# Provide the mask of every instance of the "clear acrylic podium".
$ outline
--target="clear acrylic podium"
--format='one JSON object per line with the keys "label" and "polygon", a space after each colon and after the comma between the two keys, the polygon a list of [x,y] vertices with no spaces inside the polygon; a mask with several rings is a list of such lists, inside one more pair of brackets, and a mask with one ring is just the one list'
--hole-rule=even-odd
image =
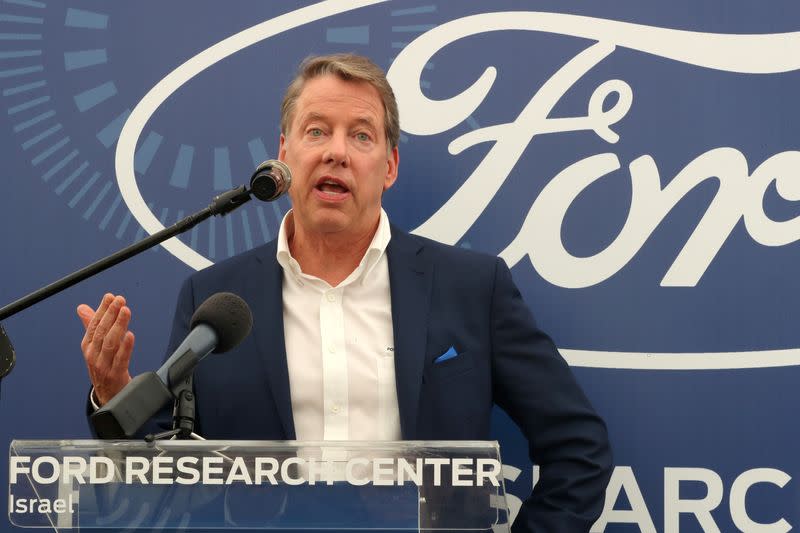
{"label": "clear acrylic podium", "polygon": [[14,441],[9,451],[9,521],[16,526],[54,529],[167,530],[187,529],[334,530],[478,531],[509,532],[508,517],[498,442],[392,442],[158,441]]}

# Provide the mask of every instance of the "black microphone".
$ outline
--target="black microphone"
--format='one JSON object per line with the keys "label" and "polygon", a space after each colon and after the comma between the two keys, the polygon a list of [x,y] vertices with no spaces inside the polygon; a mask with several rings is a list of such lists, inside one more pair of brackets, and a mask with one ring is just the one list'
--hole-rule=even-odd
{"label": "black microphone", "polygon": [[233,293],[221,292],[213,295],[204,301],[195,311],[190,322],[191,332],[156,373],[163,383],[169,387],[174,386],[187,377],[201,360],[211,353],[224,353],[236,347],[250,333],[252,326],[252,314],[245,301]]}
{"label": "black microphone", "polygon": [[277,199],[289,190],[292,178],[291,171],[285,163],[277,160],[267,160],[258,165],[250,180],[250,193],[261,201],[273,201]]}
{"label": "black microphone", "polygon": [[252,314],[246,303],[238,295],[223,292],[214,294],[200,305],[192,316],[190,333],[157,372],[148,372],[138,375],[107,403],[91,416],[91,421],[98,436],[103,439],[118,439],[129,438],[167,403],[175,398],[172,390],[191,374],[198,363],[210,353],[221,353],[231,350],[249,335],[252,325]]}

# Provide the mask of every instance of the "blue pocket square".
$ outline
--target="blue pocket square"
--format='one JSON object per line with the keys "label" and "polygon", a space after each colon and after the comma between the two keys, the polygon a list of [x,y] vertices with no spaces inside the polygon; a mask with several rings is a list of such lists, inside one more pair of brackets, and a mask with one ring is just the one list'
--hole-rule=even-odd
{"label": "blue pocket square", "polygon": [[440,363],[456,357],[459,355],[452,345],[446,352],[439,356],[434,360],[434,363]]}

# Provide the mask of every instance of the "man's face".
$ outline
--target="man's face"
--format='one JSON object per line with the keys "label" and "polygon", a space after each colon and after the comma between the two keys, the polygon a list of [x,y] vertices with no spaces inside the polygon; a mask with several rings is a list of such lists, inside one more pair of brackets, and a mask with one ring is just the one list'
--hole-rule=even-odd
{"label": "man's face", "polygon": [[364,82],[344,81],[335,76],[322,76],[307,81],[297,101],[287,134],[281,135],[279,158],[291,168],[293,179],[289,193],[293,206],[295,230],[321,235],[346,231],[355,238],[366,236],[376,228],[379,217],[382,193],[392,185],[396,179],[399,159],[397,147],[388,150],[384,127],[384,110],[379,94],[375,88]]}

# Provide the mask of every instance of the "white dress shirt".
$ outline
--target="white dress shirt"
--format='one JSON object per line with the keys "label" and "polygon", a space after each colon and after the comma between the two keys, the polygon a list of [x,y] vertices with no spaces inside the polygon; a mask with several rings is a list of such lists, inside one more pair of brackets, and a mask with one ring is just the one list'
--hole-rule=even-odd
{"label": "white dress shirt", "polygon": [[330,440],[400,440],[401,434],[395,379],[394,348],[388,263],[386,251],[391,235],[387,214],[381,209],[380,221],[375,235],[357,268],[339,286],[333,287],[322,279],[303,273],[299,264],[291,255],[287,241],[294,228],[291,211],[284,217],[279,232],[276,258],[284,272],[282,289],[284,329],[293,416],[297,440],[309,441]]}

